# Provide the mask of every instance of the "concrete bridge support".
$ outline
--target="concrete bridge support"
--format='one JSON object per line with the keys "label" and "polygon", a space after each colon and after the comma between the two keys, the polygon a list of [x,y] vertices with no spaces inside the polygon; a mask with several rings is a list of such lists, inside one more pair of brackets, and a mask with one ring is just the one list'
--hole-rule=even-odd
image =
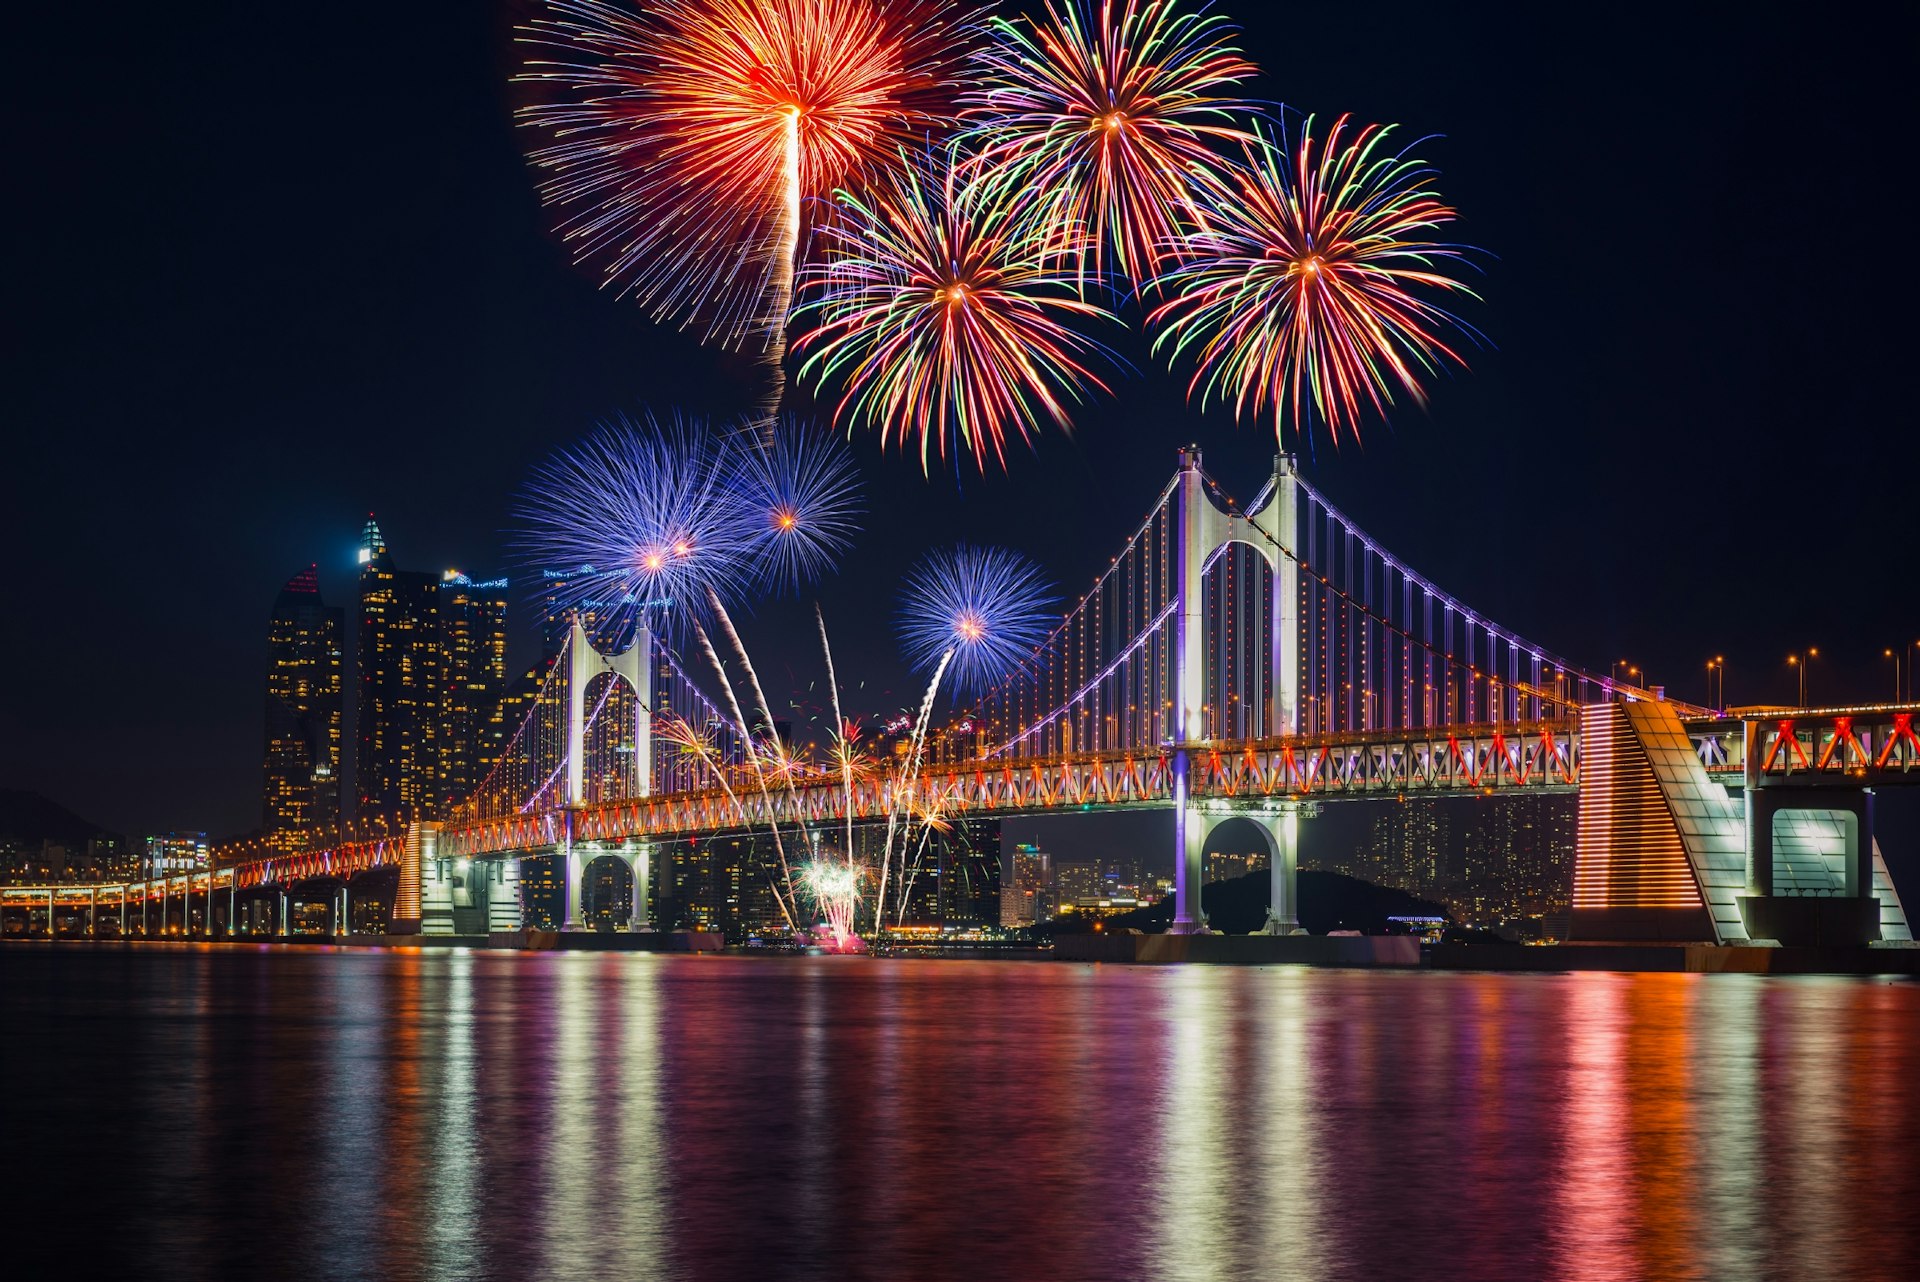
{"label": "concrete bridge support", "polygon": [[651,862],[652,844],[643,842],[630,845],[628,853],[632,876],[632,902],[628,930],[637,933],[653,930],[650,918]]}
{"label": "concrete bridge support", "polygon": [[1267,833],[1271,852],[1270,873],[1270,893],[1268,917],[1262,933],[1273,935],[1289,935],[1299,930],[1297,887],[1297,873],[1301,811],[1297,804],[1289,804],[1261,819]]}
{"label": "concrete bridge support", "polygon": [[[1172,618],[1175,673],[1172,710],[1175,811],[1175,909],[1171,934],[1204,933],[1208,927],[1198,899],[1204,879],[1203,855],[1207,824],[1192,802],[1192,770],[1209,732],[1205,720],[1207,655],[1205,578],[1208,567],[1233,543],[1243,543],[1259,551],[1271,571],[1270,615],[1272,624],[1267,734],[1288,736],[1299,732],[1299,569],[1293,553],[1297,540],[1297,477],[1291,456],[1275,456],[1273,478],[1260,499],[1245,513],[1223,509],[1210,498],[1198,448],[1190,447],[1180,453],[1180,469],[1175,482],[1176,580],[1177,607]],[[1283,837],[1274,836],[1275,886],[1284,886],[1287,904],[1276,904],[1275,921],[1296,920],[1291,904],[1292,874],[1280,875],[1281,865],[1297,860],[1297,820],[1292,842],[1281,855]]]}

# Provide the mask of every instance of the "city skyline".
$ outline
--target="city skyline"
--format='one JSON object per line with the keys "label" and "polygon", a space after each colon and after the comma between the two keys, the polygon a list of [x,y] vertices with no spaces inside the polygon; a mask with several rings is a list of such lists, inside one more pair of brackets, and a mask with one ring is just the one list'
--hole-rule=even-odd
{"label": "city skyline", "polygon": [[0,1103],[22,1275],[871,1279],[1733,1277],[1905,1278],[1920,1240],[1919,949],[1920,657],[1907,312],[1897,270],[1856,249],[1900,210],[1919,11],[1613,13],[1527,5],[1278,8],[1213,0],[440,0],[364,15],[212,1],[174,9],[25,10],[15,66],[17,339],[1,535],[16,552],[0,674]]}
{"label": "city skyline", "polygon": [[[1708,102],[1733,165],[1845,118],[1838,145],[1871,155],[1886,77],[1745,29],[1743,59],[1695,60],[1716,29],[1688,17],[1658,47],[1621,37],[1620,60],[1675,97],[1658,108],[1546,75],[1553,25],[1468,23],[1395,12],[1365,56],[1301,60],[1264,14],[1240,13],[1244,45],[1290,105],[1355,110],[1442,137],[1430,148],[1473,241],[1492,250],[1474,319],[1492,341],[1465,373],[1436,383],[1431,410],[1371,425],[1360,447],[1303,449],[1309,474],[1435,580],[1594,668],[1623,659],[1682,696],[1704,697],[1707,659],[1724,654],[1729,702],[1791,698],[1798,686],[1785,656],[1821,645],[1810,697],[1868,698],[1894,679],[1883,653],[1912,629],[1886,563],[1784,535],[1756,550],[1756,529],[1817,524],[1818,504],[1788,495],[1752,516],[1662,528],[1640,519],[1645,488],[1773,495],[1782,476],[1809,494],[1846,494],[1833,520],[1869,527],[1901,504],[1897,478],[1914,470],[1912,437],[1891,430],[1902,396],[1873,355],[1890,337],[1858,285],[1785,254],[1764,287],[1744,264],[1793,228],[1741,219],[1693,144],[1640,124]],[[115,334],[131,369],[164,359],[169,404],[204,406],[203,445],[172,455],[119,423],[117,382],[60,400],[30,380],[29,408],[47,428],[27,440],[20,474],[45,478],[7,509],[39,556],[26,569],[30,589],[78,617],[104,609],[106,533],[156,559],[156,569],[115,585],[145,612],[179,618],[132,659],[143,696],[137,713],[83,684],[63,717],[34,685],[6,707],[4,775],[118,831],[245,831],[257,806],[257,614],[290,566],[314,562],[327,600],[353,595],[355,532],[369,507],[406,533],[409,563],[525,578],[505,543],[509,501],[530,463],[612,413],[679,403],[731,413],[752,399],[755,368],[645,319],[567,266],[532,195],[489,49],[503,49],[503,28],[410,16],[393,34],[403,47],[463,32],[417,86],[375,78],[377,103],[304,119],[350,180],[327,198],[342,233],[317,241],[328,255],[387,244],[390,223],[361,202],[375,184],[421,210],[432,198],[392,177],[404,154],[371,126],[427,92],[455,105],[443,126],[469,216],[446,225],[483,277],[464,280],[438,250],[378,257],[427,329],[355,310],[351,293],[326,284],[301,320],[236,273],[255,235],[225,222],[183,224],[180,249],[203,275],[207,326],[256,370],[210,399],[175,350],[188,327],[142,308],[82,312],[49,295],[50,313]],[[1086,581],[1183,443],[1195,438],[1228,483],[1260,475],[1271,432],[1186,408],[1174,377],[1140,352],[1137,373],[1084,413],[1074,441],[1047,434],[1003,476],[922,479],[908,458],[853,440],[874,509],[853,555],[873,582],[896,584],[913,554],[954,534],[1005,542],[1032,554],[1064,589]],[[828,583],[822,602],[871,704],[896,708],[911,699],[889,636],[890,593]],[[1779,117],[1741,68],[1788,66],[1829,86],[1827,115]],[[16,628],[5,640],[10,671],[101,662],[100,643]],[[1516,65],[1555,120],[1518,118],[1452,63]],[[1844,370],[1858,447],[1878,465],[1860,470],[1809,430]],[[1589,258],[1624,237],[1671,288],[1658,310]],[[745,624],[749,642],[804,686],[807,656],[780,643],[799,617],[770,610]],[[298,452],[299,500],[263,506],[235,487],[253,460],[287,469]],[[346,383],[314,379],[325,338],[362,328],[392,339],[354,349]],[[283,342],[233,328],[220,308],[240,298],[298,322]],[[217,198],[199,175],[164,188],[163,211],[182,220]],[[288,72],[297,78],[365,58],[364,48],[320,43]],[[1666,226],[1729,235],[1723,252],[1682,255],[1654,232]],[[1606,207],[1569,198],[1587,182],[1584,153],[1610,164]],[[128,748],[110,769],[69,719],[111,731]],[[47,545],[91,490],[92,532]],[[380,450],[351,449],[347,424],[373,413]],[[1764,325],[1798,343],[1790,360],[1746,337]],[[156,483],[194,499],[162,509],[132,501]],[[277,182],[297,180],[267,153],[247,160]],[[213,570],[192,582],[170,572],[190,556]],[[192,64],[191,21],[166,47]],[[36,368],[72,371],[75,352],[62,347]],[[515,632],[509,670],[525,670],[526,634]],[[1096,512],[1074,497],[1093,488],[1114,496]],[[1586,513],[1580,522],[1552,521],[1541,506]],[[248,403],[281,406],[276,429]],[[111,442],[80,465],[78,442]],[[144,513],[137,537],[116,513]]]}

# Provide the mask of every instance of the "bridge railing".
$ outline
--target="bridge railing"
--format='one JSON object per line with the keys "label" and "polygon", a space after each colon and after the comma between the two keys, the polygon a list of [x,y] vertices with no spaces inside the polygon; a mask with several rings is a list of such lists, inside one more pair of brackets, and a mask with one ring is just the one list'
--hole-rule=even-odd
{"label": "bridge railing", "polygon": [[1920,705],[1885,704],[1821,709],[1785,709],[1748,713],[1737,718],[1689,721],[1688,730],[1700,759],[1710,773],[1738,778],[1783,779],[1798,775],[1819,779],[1920,773],[1920,738],[1915,725]]}

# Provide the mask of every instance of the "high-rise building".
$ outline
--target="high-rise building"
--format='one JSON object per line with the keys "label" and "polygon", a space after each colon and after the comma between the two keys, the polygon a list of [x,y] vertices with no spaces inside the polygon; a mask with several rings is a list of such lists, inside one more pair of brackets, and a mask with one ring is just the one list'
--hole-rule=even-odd
{"label": "high-rise building", "polygon": [[323,604],[315,567],[311,565],[285,583],[276,598],[269,622],[263,777],[263,830],[270,844],[290,851],[329,837],[339,827],[342,735],[342,658],[343,610]]}
{"label": "high-rise building", "polygon": [[[959,926],[994,924],[1000,922],[1001,825],[998,819],[974,818],[958,821],[945,831],[927,833],[925,842],[915,842],[915,852],[900,875],[905,879],[898,891],[889,891],[889,900],[897,905],[896,892],[905,896],[905,913],[890,907],[888,920],[910,925]],[[875,824],[872,835],[880,837],[885,829]]]}
{"label": "high-rise building", "polygon": [[1057,901],[1062,904],[1088,898],[1099,898],[1105,891],[1099,863],[1090,861],[1061,861],[1054,864]]}
{"label": "high-rise building", "polygon": [[397,570],[374,518],[368,517],[360,550],[360,615],[358,620],[356,774],[357,816],[363,819],[379,817],[392,822],[428,816],[439,795],[436,780],[439,758],[436,736],[437,695],[441,684],[439,636],[435,618],[436,582],[430,574]]}
{"label": "high-rise building", "polygon": [[1051,917],[1051,861],[1047,853],[1035,844],[1019,843],[1006,856],[1002,880],[1000,924],[1007,927],[1031,925]]}
{"label": "high-rise building", "polygon": [[1205,880],[1209,883],[1244,877],[1255,871],[1265,869],[1269,863],[1269,855],[1265,849],[1255,851],[1207,851],[1204,856],[1205,868]]}
{"label": "high-rise building", "polygon": [[147,875],[158,876],[203,870],[208,866],[208,845],[205,832],[172,832],[148,836],[145,840],[146,853],[143,870]]}
{"label": "high-rise building", "polygon": [[439,687],[437,691],[433,740],[436,757],[433,788],[426,810],[431,817],[444,817],[482,782],[498,752],[490,751],[490,724],[506,693],[506,622],[508,581],[504,578],[478,583],[455,570],[448,570],[433,588],[433,611],[437,634]]}

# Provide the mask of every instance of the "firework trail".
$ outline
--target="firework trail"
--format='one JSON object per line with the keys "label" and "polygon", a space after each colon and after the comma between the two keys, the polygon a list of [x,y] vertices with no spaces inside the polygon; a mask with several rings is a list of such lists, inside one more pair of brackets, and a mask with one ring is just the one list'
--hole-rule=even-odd
{"label": "firework trail", "polygon": [[757,528],[754,552],[767,587],[796,592],[828,571],[850,547],[863,506],[855,466],[845,442],[783,417],[768,427],[745,429],[735,491]]}
{"label": "firework trail", "polygon": [[[717,623],[722,628],[743,665],[764,729],[761,741],[771,742],[779,755],[774,758],[784,767],[788,764],[784,756],[785,746],[780,744],[775,729],[775,721],[754,665],[728,613],[715,595],[710,601]],[[781,772],[789,799],[798,813],[800,808],[794,786],[792,768],[783,768]],[[755,760],[756,775],[764,775],[762,763],[766,756],[753,750],[756,739],[743,731],[750,754]],[[770,818],[777,846],[779,842],[778,818]],[[722,682],[726,680],[725,673],[715,665]]]}
{"label": "firework trail", "polygon": [[1085,386],[1106,390],[1086,360],[1103,349],[1069,322],[1113,321],[1109,311],[1079,298],[1071,274],[1048,256],[1049,238],[1069,234],[1017,219],[1011,202],[988,199],[984,188],[961,180],[950,153],[923,154],[865,192],[838,191],[836,217],[821,226],[821,259],[802,272],[797,316],[809,325],[796,342],[801,379],[844,386],[834,417],[845,426],[878,430],[883,443],[916,441],[923,471],[930,471],[931,455],[968,454],[983,471],[990,456],[1004,468],[1007,436],[1028,440],[1028,424],[1044,415],[1064,429],[1071,428],[1066,402],[1080,400]]}
{"label": "firework trail", "polygon": [[920,833],[911,866],[907,864],[903,847],[902,874],[896,894],[896,927],[904,923],[904,915],[933,834],[952,832],[953,824],[944,818],[940,797],[934,796],[917,806],[911,816],[920,822]]}
{"label": "firework trail", "polygon": [[976,691],[1001,676],[1045,640],[1055,602],[1038,567],[1021,555],[1004,549],[961,546],[927,555],[909,576],[900,611],[899,632],[908,662],[916,669],[933,669],[912,733],[906,769],[889,810],[877,903],[883,906],[900,806],[912,804],[926,732],[943,678],[951,667],[957,688]]}
{"label": "firework trail", "polygon": [[1277,437],[1287,421],[1304,437],[1316,415],[1337,444],[1343,431],[1357,436],[1363,409],[1384,416],[1398,389],[1424,405],[1422,377],[1439,372],[1444,360],[1466,363],[1442,335],[1447,328],[1473,332],[1434,299],[1440,294],[1478,295],[1441,268],[1465,260],[1467,249],[1431,239],[1456,214],[1425,186],[1435,173],[1424,162],[1388,145],[1391,127],[1367,126],[1349,133],[1349,118],[1342,115],[1320,141],[1308,116],[1297,143],[1259,141],[1245,147],[1245,166],[1219,183],[1206,226],[1192,237],[1193,256],[1172,266],[1157,282],[1166,298],[1149,316],[1149,326],[1161,327],[1153,346],[1197,363],[1188,394],[1232,404],[1237,415],[1272,416]]}
{"label": "firework trail", "polygon": [[795,265],[805,252],[805,204],[892,162],[898,144],[940,127],[950,116],[970,15],[945,0],[652,0],[644,10],[630,0],[544,0],[540,13],[518,31],[530,54],[518,78],[539,96],[519,114],[546,139],[528,155],[545,174],[541,197],[564,214],[559,230],[579,261],[596,264],[604,282],[635,298],[655,315],[700,327],[705,340],[780,358]]}
{"label": "firework trail", "polygon": [[816,601],[815,612],[826,668],[835,727],[835,751],[841,770],[844,797],[846,857],[850,867],[854,859],[853,822],[853,728],[843,717],[835,668],[822,609]]}
{"label": "firework trail", "polygon": [[1234,120],[1249,109],[1230,92],[1257,69],[1230,44],[1236,29],[1222,16],[1165,0],[1048,0],[1042,18],[989,19],[991,38],[977,56],[984,73],[963,97],[966,145],[976,153],[972,163],[997,200],[1020,200],[1053,254],[1079,257],[1082,276],[1104,277],[1112,267],[1138,286],[1151,280],[1197,217],[1196,182],[1221,167],[1212,145],[1250,137]]}
{"label": "firework trail", "polygon": [[876,900],[876,932],[882,927],[888,875],[892,864],[894,843],[902,805],[912,805],[912,793],[919,774],[921,751],[937,692],[943,675],[954,656],[954,649],[950,647],[939,656],[916,719],[905,766],[890,800],[887,826],[883,842],[879,885]]}
{"label": "firework trail", "polygon": [[[744,820],[745,809],[732,785],[711,737],[703,734],[684,719],[668,714],[659,721],[657,731],[662,739],[679,747],[714,775],[725,795],[733,812]],[[785,897],[769,875],[770,886],[790,930],[798,932],[798,925]]]}
{"label": "firework trail", "polygon": [[[754,749],[754,739],[723,664],[706,631],[697,622],[692,626],[720,682],[722,692],[746,750],[745,755],[769,818],[769,825],[782,875],[790,893],[795,884],[762,763],[761,754]],[[773,890],[791,929],[798,930],[797,921],[776,885]]]}

